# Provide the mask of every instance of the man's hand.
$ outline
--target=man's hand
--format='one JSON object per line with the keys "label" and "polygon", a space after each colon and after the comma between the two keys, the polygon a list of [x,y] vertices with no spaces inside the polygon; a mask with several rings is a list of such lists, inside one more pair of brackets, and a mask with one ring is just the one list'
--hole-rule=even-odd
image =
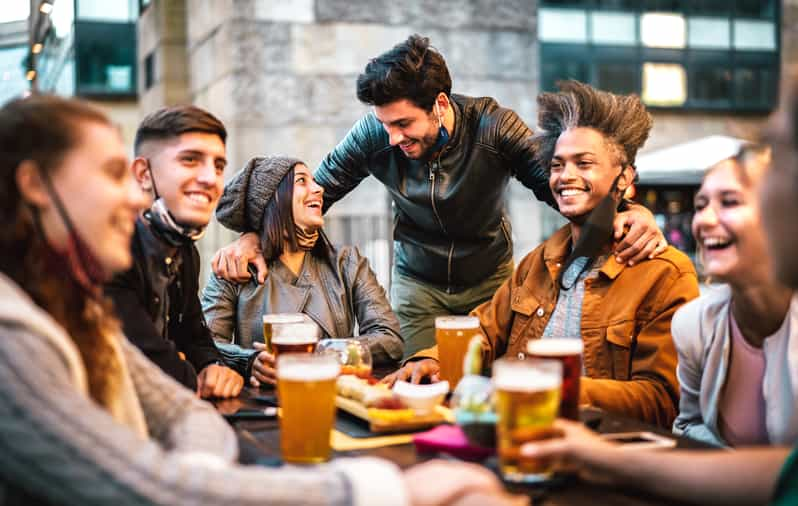
{"label": "man's hand", "polygon": [[261,251],[258,236],[254,233],[250,232],[244,234],[236,241],[216,252],[212,260],[212,269],[217,276],[228,281],[239,283],[246,283],[252,278],[248,270],[248,264],[253,264],[257,272],[257,282],[262,285],[265,280],[268,270]]}
{"label": "man's hand", "polygon": [[395,372],[384,377],[380,382],[392,386],[396,381],[400,380],[407,381],[409,377],[411,383],[418,384],[424,377],[428,377],[432,383],[440,382],[439,371],[439,364],[437,360],[429,358],[409,362]]}
{"label": "man's hand", "polygon": [[244,382],[242,376],[235,371],[225,366],[214,364],[210,364],[202,369],[198,375],[198,394],[202,399],[213,398],[228,398],[237,396],[242,390]]}
{"label": "man's hand", "polygon": [[619,241],[614,252],[618,263],[626,263],[630,266],[644,260],[653,258],[665,251],[668,245],[666,239],[657,225],[653,215],[648,209],[640,205],[633,205],[628,210],[617,215],[614,222],[614,240]]}
{"label": "man's hand", "polygon": [[[414,506],[436,506],[454,504],[470,494],[478,494],[487,498],[494,497],[498,498],[506,497],[503,488],[496,477],[485,468],[474,464],[448,462],[433,460],[428,462],[413,466],[404,472],[404,479],[410,502]],[[487,501],[479,504],[511,504],[509,503]]]}
{"label": "man's hand", "polygon": [[250,384],[257,387],[263,384],[269,384],[276,385],[276,378],[275,359],[273,355],[267,351],[264,343],[254,342],[253,345],[258,352],[258,354],[253,362],[252,369],[252,375],[250,379]]}

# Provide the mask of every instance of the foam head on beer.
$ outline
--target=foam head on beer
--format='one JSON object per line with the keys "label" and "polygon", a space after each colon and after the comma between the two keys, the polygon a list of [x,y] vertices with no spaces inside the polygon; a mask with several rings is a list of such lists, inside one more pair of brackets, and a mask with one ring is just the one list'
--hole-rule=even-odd
{"label": "foam head on beer", "polygon": [[480,323],[478,317],[468,316],[442,316],[435,319],[435,337],[437,345],[441,379],[449,382],[451,388],[455,388],[463,374],[463,362],[470,341],[473,336],[480,334]]}
{"label": "foam head on beer", "polygon": [[290,353],[311,353],[314,351],[319,338],[320,331],[317,324],[310,322],[286,324],[275,327],[271,338],[271,347],[275,355]]}
{"label": "foam head on beer", "polygon": [[556,358],[564,356],[581,355],[584,347],[581,338],[565,339],[558,339],[538,339],[530,340],[527,344],[527,352],[531,355],[543,357],[549,357]]}
{"label": "foam head on beer", "polygon": [[329,360],[315,360],[311,361],[295,360],[293,356],[287,354],[277,358],[278,366],[277,371],[279,380],[310,382],[323,381],[332,379],[336,379],[340,371],[340,365],[334,358]]}
{"label": "foam head on beer", "polygon": [[[493,378],[494,388],[497,390],[519,392],[540,392],[560,388],[562,381],[562,372],[561,363],[550,361],[542,361],[538,364],[534,364],[535,360],[523,361],[508,361],[504,360],[494,363]],[[530,367],[533,363],[536,367]]]}

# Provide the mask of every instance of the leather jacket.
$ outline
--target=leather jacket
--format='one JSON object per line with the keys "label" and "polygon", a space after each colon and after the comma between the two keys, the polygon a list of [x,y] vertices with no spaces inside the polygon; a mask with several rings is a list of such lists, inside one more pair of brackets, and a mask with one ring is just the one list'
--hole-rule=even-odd
{"label": "leather jacket", "polygon": [[390,146],[388,134],[372,112],[356,123],[341,143],[323,160],[314,177],[324,189],[324,210],[343,197],[368,175],[372,175],[383,183],[392,197],[394,217],[395,265],[399,272],[433,285],[450,293],[455,293],[479,283],[512,257],[511,229],[505,206],[505,191],[511,175],[533,190],[537,198],[553,204],[546,172],[534,162],[530,130],[512,110],[501,107],[490,97],[475,98],[455,94],[450,97],[456,119],[454,129],[446,146],[430,160],[413,160],[406,157],[398,146]]}
{"label": "leather jacket", "polygon": [[333,246],[322,232],[312,251],[306,255],[299,276],[294,275],[281,261],[275,260],[269,263],[269,272],[263,285],[252,282],[240,284],[221,279],[212,274],[201,296],[201,301],[205,317],[226,362],[248,378],[251,373],[253,341],[263,342],[262,316],[266,313],[303,313],[320,326],[323,338],[348,338],[355,335],[369,347],[375,363],[391,363],[401,358],[403,349],[399,323],[389,304],[385,292],[365,259],[354,246]]}

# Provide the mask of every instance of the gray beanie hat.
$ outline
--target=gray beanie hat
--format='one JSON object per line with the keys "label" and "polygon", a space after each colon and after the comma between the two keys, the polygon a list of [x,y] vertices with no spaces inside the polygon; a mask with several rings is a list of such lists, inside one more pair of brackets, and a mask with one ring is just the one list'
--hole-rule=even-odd
{"label": "gray beanie hat", "polygon": [[299,159],[281,156],[254,157],[225,184],[224,191],[219,201],[216,211],[217,220],[226,227],[238,232],[260,231],[264,212],[266,205],[273,196],[279,184],[285,176],[296,164],[305,164]]}

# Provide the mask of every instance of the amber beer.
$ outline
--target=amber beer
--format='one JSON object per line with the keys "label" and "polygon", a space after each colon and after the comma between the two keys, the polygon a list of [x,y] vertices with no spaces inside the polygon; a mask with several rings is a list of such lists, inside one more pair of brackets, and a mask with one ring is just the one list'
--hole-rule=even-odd
{"label": "amber beer", "polygon": [[279,357],[277,361],[278,392],[281,408],[280,422],[282,459],[287,462],[305,464],[327,461],[331,455],[330,436],[335,414],[335,385],[340,366],[336,357],[328,354],[287,354]]}
{"label": "amber beer", "polygon": [[271,340],[272,346],[272,351],[275,357],[285,354],[292,353],[312,353],[315,349],[319,339],[319,328],[315,323],[309,322],[284,324],[279,327],[279,332],[275,332],[272,336]]}
{"label": "amber beer", "polygon": [[551,474],[549,461],[537,459],[521,458],[520,449],[523,443],[552,437],[553,433],[552,426],[558,412],[562,379],[561,363],[554,360],[529,359],[523,360],[509,358],[496,361],[493,367],[493,382],[496,393],[497,425],[497,448],[501,473],[507,481],[532,483],[547,480]]}
{"label": "amber beer", "polygon": [[440,368],[440,378],[449,382],[450,389],[454,390],[463,374],[463,365],[469,342],[473,336],[480,334],[479,318],[468,316],[443,316],[435,318],[435,336],[438,349],[438,357]]}
{"label": "amber beer", "polygon": [[272,337],[275,332],[280,332],[279,327],[286,324],[301,323],[306,321],[306,316],[301,313],[275,313],[273,314],[267,314],[263,315],[263,334],[265,347],[270,353],[274,353],[272,346]]}
{"label": "amber beer", "polygon": [[583,344],[581,338],[555,338],[550,339],[538,339],[529,341],[527,345],[528,356],[546,359],[558,359],[562,364],[563,375],[559,416],[573,420],[579,420],[580,379],[582,374],[582,362]]}

